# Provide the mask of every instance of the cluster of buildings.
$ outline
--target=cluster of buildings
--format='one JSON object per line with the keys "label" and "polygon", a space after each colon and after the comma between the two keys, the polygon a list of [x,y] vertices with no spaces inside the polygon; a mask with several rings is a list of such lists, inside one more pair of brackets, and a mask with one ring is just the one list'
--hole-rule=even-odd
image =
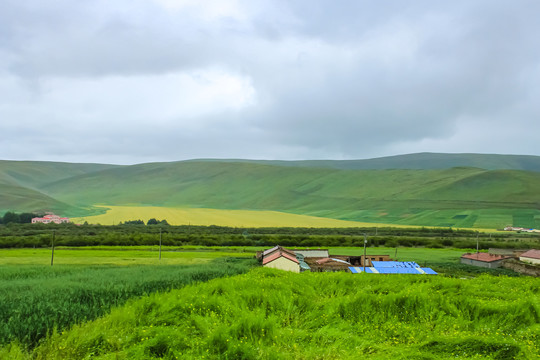
{"label": "cluster of buildings", "polygon": [[490,268],[497,268],[502,266],[506,260],[515,259],[528,264],[540,265],[540,250],[533,249],[529,250],[512,250],[494,249],[490,249],[488,253],[483,253],[479,252],[475,253],[468,253],[461,256],[461,263],[476,266]]}
{"label": "cluster of buildings", "polygon": [[339,271],[353,273],[359,273],[363,272],[377,274],[436,274],[436,272],[429,268],[422,268],[414,262],[404,262],[392,261],[388,255],[363,255],[359,256],[337,255],[329,255],[328,249],[288,249],[280,246],[276,246],[256,254],[263,267],[273,268],[300,273],[305,271],[318,272],[335,272]]}
{"label": "cluster of buildings", "polygon": [[540,230],[534,229],[525,228],[513,226],[508,226],[503,229],[506,231],[511,231],[528,232],[540,232]]}
{"label": "cluster of buildings", "polygon": [[46,223],[44,224],[53,223],[59,224],[64,223],[69,223],[70,219],[66,217],[61,217],[57,215],[53,214],[48,214],[42,217],[38,217],[32,218],[31,222],[34,223]]}
{"label": "cluster of buildings", "polygon": [[506,231],[513,231],[524,232],[535,233],[539,233],[540,231],[540,230],[532,228],[515,227],[511,226],[507,226],[503,229]]}

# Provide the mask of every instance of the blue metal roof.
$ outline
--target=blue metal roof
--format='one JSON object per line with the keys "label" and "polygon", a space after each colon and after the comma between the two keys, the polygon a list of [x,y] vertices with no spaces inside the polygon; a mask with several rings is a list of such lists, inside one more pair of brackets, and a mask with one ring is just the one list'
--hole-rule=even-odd
{"label": "blue metal roof", "polygon": [[386,267],[399,268],[419,268],[420,266],[415,262],[409,262],[389,261],[372,261],[372,265],[377,268],[381,267],[388,268]]}
{"label": "blue metal roof", "polygon": [[[366,273],[393,274],[427,274],[436,275],[436,272],[429,268],[421,268],[417,263],[413,262],[379,261],[373,261],[373,267],[366,267],[365,270]],[[364,267],[349,267],[350,273],[360,273],[364,271]]]}

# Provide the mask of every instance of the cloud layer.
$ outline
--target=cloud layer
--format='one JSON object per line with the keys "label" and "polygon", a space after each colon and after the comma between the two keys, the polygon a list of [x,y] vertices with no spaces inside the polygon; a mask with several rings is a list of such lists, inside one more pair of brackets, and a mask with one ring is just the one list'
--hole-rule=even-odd
{"label": "cloud layer", "polygon": [[332,159],[364,158],[421,151],[540,154],[536,139],[539,132],[540,49],[537,38],[540,26],[536,18],[540,4],[533,0],[510,3],[503,1],[388,1],[379,4],[367,1],[343,1],[338,5],[327,1],[259,1],[221,0],[211,2],[163,0],[149,0],[24,2],[8,0],[0,3],[0,158],[89,162],[132,163],[200,158]]}

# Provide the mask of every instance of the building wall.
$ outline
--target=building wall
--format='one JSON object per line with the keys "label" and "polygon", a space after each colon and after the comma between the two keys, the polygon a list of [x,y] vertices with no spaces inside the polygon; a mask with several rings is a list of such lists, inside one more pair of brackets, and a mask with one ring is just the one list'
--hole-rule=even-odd
{"label": "building wall", "polygon": [[505,261],[502,266],[503,267],[514,271],[520,273],[533,276],[540,277],[540,267],[530,264],[522,262],[519,261],[514,259],[510,259]]}
{"label": "building wall", "polygon": [[463,258],[460,259],[461,263],[474,266],[489,268],[497,268],[501,266],[502,264],[502,260],[500,260],[489,262],[479,261],[471,259]]}
{"label": "building wall", "polygon": [[329,257],[329,255],[328,250],[294,250],[295,253],[303,255],[305,257],[321,257],[319,258]]}
{"label": "building wall", "polygon": [[540,265],[540,259],[537,259],[525,257],[519,257],[520,261],[527,262],[527,263],[536,264]]}
{"label": "building wall", "polygon": [[295,262],[284,257],[279,257],[279,258],[270,262],[263,266],[267,267],[272,268],[299,273],[300,272],[300,268],[299,264]]}

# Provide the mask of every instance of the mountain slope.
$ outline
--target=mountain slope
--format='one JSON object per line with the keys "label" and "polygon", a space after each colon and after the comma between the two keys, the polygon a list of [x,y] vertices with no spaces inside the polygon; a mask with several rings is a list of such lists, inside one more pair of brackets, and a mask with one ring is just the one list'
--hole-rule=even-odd
{"label": "mountain slope", "polygon": [[437,208],[437,201],[442,206],[465,206],[484,209],[494,204],[504,207],[521,207],[540,202],[540,173],[507,170],[503,171],[489,171],[473,168],[460,168],[440,170],[343,170],[312,168],[295,168],[247,163],[219,162],[190,162],[144,164],[112,169],[62,180],[43,187],[45,192],[65,202],[81,206],[97,203],[116,205],[135,204],[198,207],[210,207],[226,209],[253,209],[303,212],[321,210],[341,210],[365,208]]}
{"label": "mountain slope", "polygon": [[[487,170],[523,170],[540,172],[540,156],[520,155],[476,154],[417,153],[415,154],[410,154],[358,160],[311,160],[289,161],[267,160],[211,160],[211,161],[234,162],[247,162],[272,165],[295,167],[310,167],[357,170],[396,169],[415,169],[419,170],[438,169],[446,169],[456,167],[475,167]],[[206,161],[204,159],[196,161]]]}
{"label": "mountain slope", "polygon": [[106,169],[116,168],[116,165],[94,164],[80,164],[49,162],[23,161],[0,161],[0,213],[11,210],[20,212],[45,211],[50,211],[62,213],[82,214],[86,210],[77,208],[56,199],[41,192],[40,188],[48,183],[70,178],[77,175],[82,175]]}
{"label": "mountain slope", "polygon": [[26,161],[6,161],[0,160],[0,182],[16,184],[27,187],[34,188],[38,188],[43,185],[63,179],[70,178],[77,175],[81,175],[112,168],[118,167],[117,165],[97,164],[70,163],[50,162]]}
{"label": "mountain slope", "polygon": [[0,214],[11,210],[21,212],[44,212],[49,211],[61,213],[81,214],[84,213],[83,209],[80,209],[57,200],[38,191],[31,189],[15,185],[4,184],[0,184]]}
{"label": "mountain slope", "polygon": [[[540,227],[540,172],[517,170],[486,170],[477,166],[434,169],[339,169],[340,162],[324,162],[328,166],[310,166],[319,162],[291,166],[294,162],[287,162],[287,166],[275,165],[282,162],[213,160],[150,163],[128,166],[88,164],[38,163],[0,162],[0,211],[13,210],[58,209],[65,215],[89,215],[83,211],[97,204],[111,205],[156,206],[245,210],[271,210],[357,221],[439,226],[498,227],[510,224],[529,227]],[[494,156],[490,163],[485,156],[467,155],[452,158],[453,154],[413,154],[380,161],[377,166],[391,166],[392,162],[409,159],[403,163],[412,168],[414,161],[425,161],[424,167],[434,167],[438,164],[462,164],[465,158],[471,165],[483,161],[482,166],[525,166],[527,162],[521,157]],[[533,167],[536,157],[532,157],[529,167]]]}

